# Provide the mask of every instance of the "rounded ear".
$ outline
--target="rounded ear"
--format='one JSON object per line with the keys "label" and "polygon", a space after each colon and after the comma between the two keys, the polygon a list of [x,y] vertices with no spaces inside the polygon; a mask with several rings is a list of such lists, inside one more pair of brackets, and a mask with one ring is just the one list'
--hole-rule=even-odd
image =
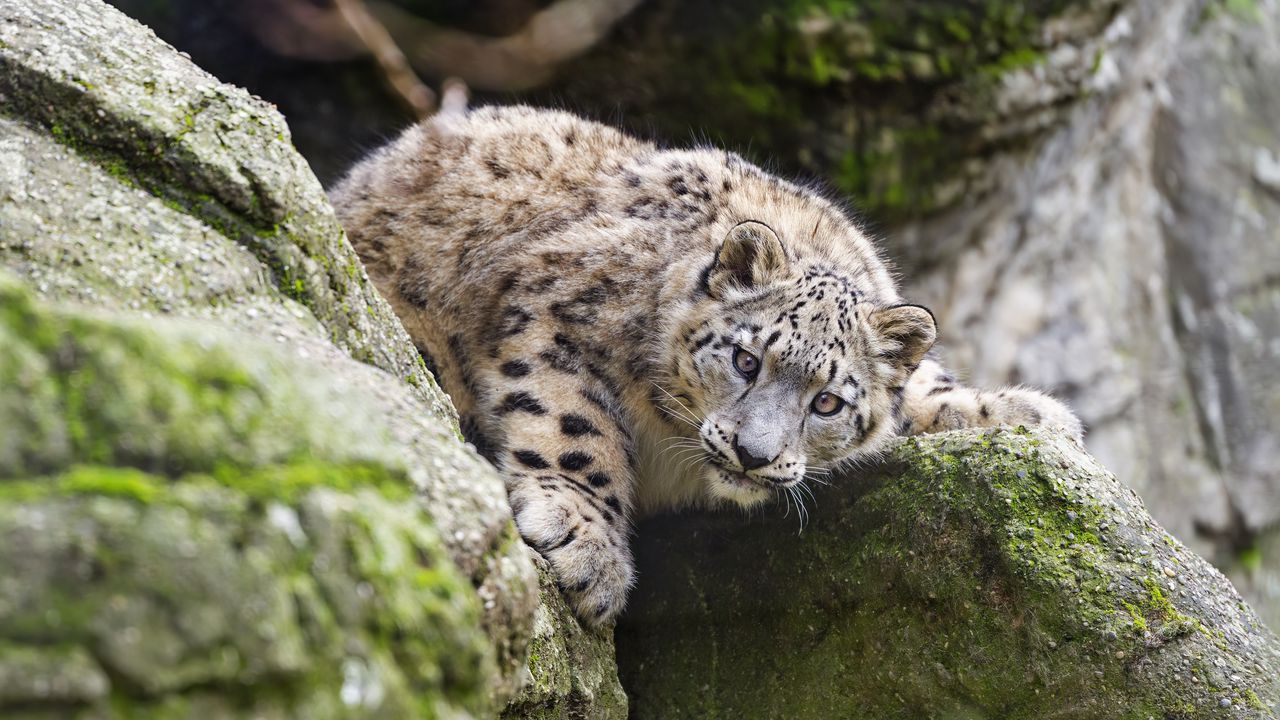
{"label": "rounded ear", "polygon": [[720,248],[707,276],[707,288],[710,295],[720,298],[728,287],[737,287],[747,289],[764,285],[783,276],[790,265],[780,240],[774,231],[764,224],[752,220],[737,225],[730,230]]}
{"label": "rounded ear", "polygon": [[935,342],[937,335],[936,321],[931,311],[919,305],[902,304],[877,310],[871,313],[870,319],[872,327],[879,337],[883,346],[879,356],[889,359],[901,368],[914,370]]}

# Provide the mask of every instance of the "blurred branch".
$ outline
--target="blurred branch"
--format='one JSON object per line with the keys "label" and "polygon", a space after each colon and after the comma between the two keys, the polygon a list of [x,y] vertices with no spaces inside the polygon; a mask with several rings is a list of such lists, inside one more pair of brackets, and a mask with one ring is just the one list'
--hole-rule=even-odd
{"label": "blurred branch", "polygon": [[444,114],[460,114],[465,111],[469,98],[469,91],[465,82],[457,78],[449,78],[443,81],[439,113]]}
{"label": "blurred branch", "polygon": [[307,0],[239,0],[233,15],[238,23],[274,53],[285,57],[323,61],[349,60],[363,55],[367,50],[354,31],[334,7],[317,5]]}
{"label": "blurred branch", "polygon": [[414,92],[404,78],[410,64],[419,72],[434,77],[457,77],[470,86],[499,92],[530,89],[548,80],[558,65],[587,51],[605,37],[615,24],[640,4],[641,0],[561,0],[534,14],[520,31],[506,37],[490,37],[441,27],[385,1],[333,0],[334,6],[319,6],[308,0],[240,0],[240,22],[265,45],[280,55],[315,60],[342,60],[372,52],[399,94],[413,104],[406,92]]}
{"label": "blurred branch", "polygon": [[423,72],[438,76],[457,76],[473,87],[498,91],[514,91],[530,89],[547,81],[558,65],[587,51],[606,36],[615,24],[640,4],[641,0],[561,0],[535,14],[519,32],[505,37],[492,38],[436,26],[387,2],[372,2],[369,7],[383,22],[409,56],[414,66]]}
{"label": "blurred branch", "polygon": [[379,20],[372,16],[362,0],[332,0],[342,18],[377,61],[389,86],[420,119],[431,115],[436,109],[436,94],[417,77],[404,54]]}

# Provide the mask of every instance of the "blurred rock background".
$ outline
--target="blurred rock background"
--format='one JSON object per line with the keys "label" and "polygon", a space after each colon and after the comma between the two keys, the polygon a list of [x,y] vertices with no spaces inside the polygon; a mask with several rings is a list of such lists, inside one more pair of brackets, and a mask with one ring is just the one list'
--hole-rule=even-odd
{"label": "blurred rock background", "polygon": [[[670,144],[708,143],[728,148],[849,202],[898,263],[913,298],[938,312],[947,360],[976,385],[1019,383],[1046,387],[1074,404],[1089,427],[1089,449],[1142,495],[1154,516],[1174,534],[1223,568],[1272,626],[1280,626],[1280,433],[1280,4],[1275,0],[749,0],[731,3],[702,0],[401,0],[363,4],[341,1],[377,19],[397,48],[428,88],[460,77],[477,103],[528,102],[566,107]],[[324,183],[414,119],[411,95],[386,80],[396,58],[373,59],[369,37],[326,0],[114,0],[207,70],[274,103],[285,113],[297,145]]]}

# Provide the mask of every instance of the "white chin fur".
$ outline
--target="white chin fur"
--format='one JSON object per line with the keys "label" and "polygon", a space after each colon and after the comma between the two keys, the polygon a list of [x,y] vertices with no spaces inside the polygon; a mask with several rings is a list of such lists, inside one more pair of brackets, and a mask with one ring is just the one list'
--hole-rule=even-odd
{"label": "white chin fur", "polygon": [[708,470],[707,482],[708,491],[712,498],[723,501],[728,501],[745,508],[753,508],[769,500],[773,494],[767,489],[756,485],[744,485],[734,480],[727,473],[711,466]]}

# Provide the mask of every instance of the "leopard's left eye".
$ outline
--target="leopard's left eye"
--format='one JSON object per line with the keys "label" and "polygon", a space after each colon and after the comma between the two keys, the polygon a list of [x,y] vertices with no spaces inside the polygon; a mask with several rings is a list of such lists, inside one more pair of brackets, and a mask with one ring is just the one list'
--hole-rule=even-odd
{"label": "leopard's left eye", "polygon": [[845,401],[841,398],[831,393],[823,392],[816,396],[811,404],[812,411],[821,416],[832,416],[841,410],[845,406]]}
{"label": "leopard's left eye", "polygon": [[758,358],[749,352],[739,346],[735,352],[733,359],[733,363],[736,370],[745,378],[752,379],[758,374],[760,367]]}

